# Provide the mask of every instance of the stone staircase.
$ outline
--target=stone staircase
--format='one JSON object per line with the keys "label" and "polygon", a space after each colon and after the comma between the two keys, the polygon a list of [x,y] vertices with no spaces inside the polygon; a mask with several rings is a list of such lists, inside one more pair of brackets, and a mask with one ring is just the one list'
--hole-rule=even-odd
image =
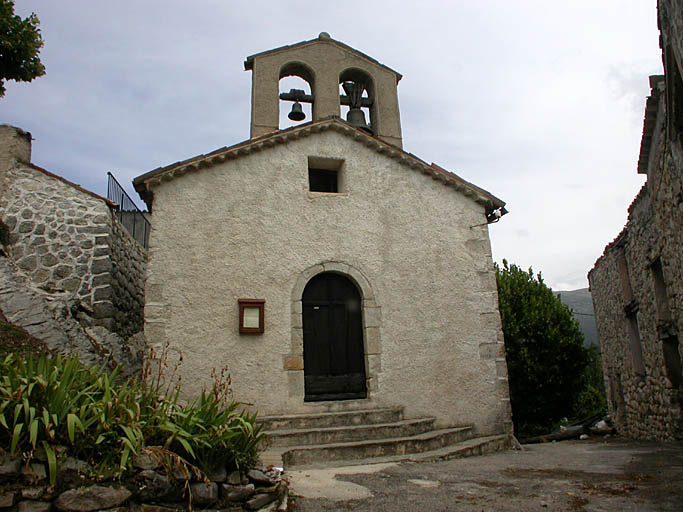
{"label": "stone staircase", "polygon": [[380,408],[375,409],[278,416],[267,416],[259,418],[269,438],[269,446],[261,457],[264,464],[292,468],[340,466],[384,462],[439,460],[482,454],[509,448],[509,436],[503,435],[474,438],[472,426],[461,426],[434,430],[434,418],[404,419],[402,408]]}

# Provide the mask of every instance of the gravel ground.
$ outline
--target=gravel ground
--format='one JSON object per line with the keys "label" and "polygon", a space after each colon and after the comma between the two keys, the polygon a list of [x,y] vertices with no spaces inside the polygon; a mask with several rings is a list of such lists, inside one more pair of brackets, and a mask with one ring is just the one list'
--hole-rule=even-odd
{"label": "gravel ground", "polygon": [[334,510],[379,511],[549,511],[683,511],[683,444],[644,443],[602,438],[582,441],[569,441],[536,445],[526,445],[522,451],[509,451],[485,456],[432,463],[410,463],[358,466],[317,470],[288,471],[284,474],[290,482],[297,512],[313,512]]}

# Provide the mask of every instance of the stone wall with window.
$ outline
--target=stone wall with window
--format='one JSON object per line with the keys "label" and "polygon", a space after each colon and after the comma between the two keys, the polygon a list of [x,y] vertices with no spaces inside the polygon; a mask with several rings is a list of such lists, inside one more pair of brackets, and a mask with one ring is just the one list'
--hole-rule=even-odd
{"label": "stone wall with window", "polygon": [[94,323],[126,337],[142,330],[142,315],[144,303],[144,277],[147,253],[128,233],[112,213],[115,204],[35,165],[30,162],[31,144],[30,134],[14,127],[3,125],[0,129],[0,182],[3,193],[0,199],[0,217],[9,230],[8,255],[37,288],[49,293],[62,293],[78,301],[78,306]]}
{"label": "stone wall with window", "polygon": [[[683,426],[681,414],[681,382],[680,347],[669,335],[681,330],[680,306],[681,262],[666,257],[666,246],[674,244],[675,240],[662,236],[653,219],[651,199],[646,185],[631,206],[629,221],[626,228],[606,250],[589,275],[590,285],[594,303],[610,412],[620,433],[632,438],[670,440],[683,438]],[[657,290],[664,289],[667,304],[679,304],[678,313],[668,307],[668,319],[663,307],[657,308]],[[676,244],[681,251],[680,236]]]}
{"label": "stone wall with window", "polygon": [[621,433],[633,438],[666,440],[683,439],[683,375],[681,369],[682,353],[680,339],[683,328],[683,189],[683,152],[681,146],[683,127],[678,121],[681,95],[671,91],[683,91],[681,80],[683,9],[679,2],[663,0],[658,3],[666,75],[650,77],[652,92],[647,102],[638,171],[647,175],[647,181],[630,207],[627,225],[617,239],[608,246],[589,274],[589,278],[594,304],[610,411]]}

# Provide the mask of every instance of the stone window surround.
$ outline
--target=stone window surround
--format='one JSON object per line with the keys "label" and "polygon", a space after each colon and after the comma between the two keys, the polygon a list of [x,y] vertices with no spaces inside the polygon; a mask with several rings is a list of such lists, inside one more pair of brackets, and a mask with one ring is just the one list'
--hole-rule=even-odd
{"label": "stone window surround", "polygon": [[[378,375],[381,371],[381,345],[380,338],[381,316],[381,308],[377,303],[370,283],[360,270],[347,263],[335,261],[325,261],[307,268],[300,273],[292,290],[291,305],[291,353],[285,357],[284,368],[288,375],[290,397],[304,402],[304,383],[302,295],[305,287],[312,278],[321,273],[328,272],[340,274],[350,279],[357,287],[361,295],[362,304],[363,336],[367,385],[367,396],[364,400],[370,400],[378,388]],[[308,406],[318,402],[307,402]]]}

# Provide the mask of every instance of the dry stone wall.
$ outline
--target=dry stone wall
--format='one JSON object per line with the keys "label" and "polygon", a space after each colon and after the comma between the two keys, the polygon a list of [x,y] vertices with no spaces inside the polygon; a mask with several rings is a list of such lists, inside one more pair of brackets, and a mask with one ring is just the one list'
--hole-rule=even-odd
{"label": "dry stone wall", "polygon": [[3,220],[11,232],[9,254],[36,285],[46,290],[63,290],[71,293],[85,303],[92,306],[98,296],[95,292],[102,279],[92,279],[104,269],[102,257],[107,256],[108,250],[107,236],[110,230],[111,216],[109,209],[103,201],[90,196],[30,166],[18,166],[9,170],[8,176],[11,184],[8,193],[2,200]]}
{"label": "dry stone wall", "polygon": [[[620,433],[632,438],[643,439],[672,440],[683,437],[680,390],[675,388],[667,372],[663,342],[660,334],[651,264],[663,251],[666,240],[655,227],[648,190],[646,186],[633,203],[628,226],[616,242],[607,249],[589,275],[597,322],[610,411]],[[619,259],[625,260],[632,297],[625,297],[622,289],[623,265]],[[665,259],[667,272],[675,272]],[[678,333],[682,326],[678,317]],[[672,295],[676,287],[671,286]]]}
{"label": "dry stone wall", "polygon": [[594,304],[610,411],[620,432],[632,438],[667,440],[683,439],[683,374],[681,368],[683,357],[680,340],[683,329],[683,188],[682,184],[683,166],[683,127],[670,111],[677,107],[671,101],[671,91],[683,91],[680,75],[683,50],[683,7],[679,2],[663,0],[659,3],[663,50],[673,48],[674,59],[667,60],[666,77],[650,77],[653,88],[646,113],[641,155],[647,155],[647,182],[630,207],[627,225],[614,242],[608,246],[589,274],[589,278]]}
{"label": "dry stone wall", "polygon": [[[146,267],[146,252],[128,233],[111,210],[116,206],[107,200],[30,163],[30,134],[4,124],[0,128],[0,186],[4,192],[0,199],[0,217],[8,231],[6,253],[12,264],[4,266],[24,275],[29,286],[44,296],[51,294],[70,303],[73,314],[91,327],[99,326],[125,338],[142,331],[144,299],[144,279]],[[6,294],[20,294],[24,291],[7,288]],[[23,280],[9,279],[15,283]]]}
{"label": "dry stone wall", "polygon": [[119,480],[104,477],[85,461],[59,454],[55,485],[48,485],[49,469],[44,451],[39,449],[29,463],[24,463],[20,458],[0,457],[0,511],[38,512],[56,510],[64,512],[92,512],[106,510],[121,512],[176,512],[182,510],[221,510],[233,512],[262,510],[271,512],[289,510],[288,485],[278,469],[253,468],[246,471],[227,471],[225,467],[220,465],[204,475],[205,480],[199,480],[188,471],[180,468],[166,469],[151,457],[144,454],[135,461],[136,471],[127,478]]}

